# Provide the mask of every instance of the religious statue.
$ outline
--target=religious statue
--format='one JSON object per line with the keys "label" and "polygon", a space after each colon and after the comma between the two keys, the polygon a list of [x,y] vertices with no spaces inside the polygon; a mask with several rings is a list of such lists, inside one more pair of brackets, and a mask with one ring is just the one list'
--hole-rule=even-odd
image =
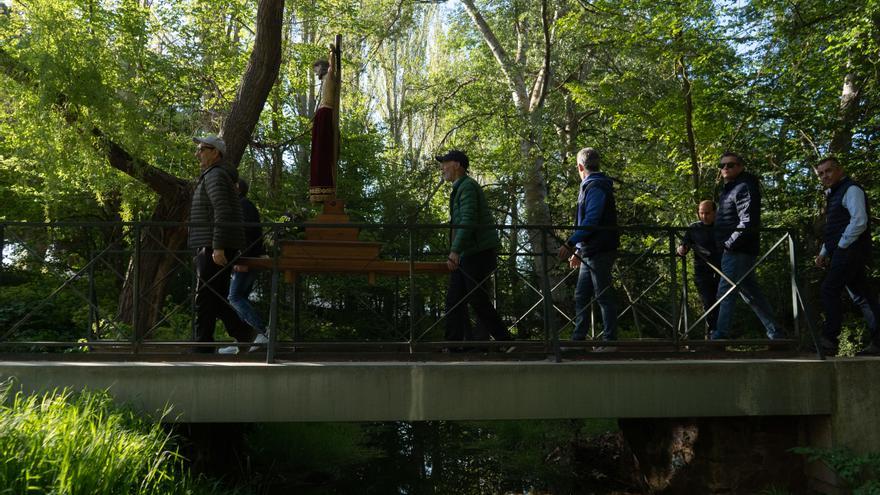
{"label": "religious statue", "polygon": [[330,49],[329,61],[319,60],[314,65],[315,74],[322,82],[319,105],[314,117],[312,133],[310,167],[309,198],[312,203],[321,203],[336,199],[336,167],[338,148],[338,113],[339,97],[338,90],[339,84],[338,47],[331,44]]}

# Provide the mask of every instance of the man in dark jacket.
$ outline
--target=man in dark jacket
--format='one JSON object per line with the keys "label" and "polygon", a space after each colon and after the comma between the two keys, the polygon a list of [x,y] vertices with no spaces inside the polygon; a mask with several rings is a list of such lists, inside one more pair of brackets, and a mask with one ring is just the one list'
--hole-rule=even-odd
{"label": "man in dark jacket", "polygon": [[[468,175],[469,160],[466,154],[456,149],[435,158],[441,163],[443,179],[453,184],[449,203],[451,224],[455,226],[450,233],[450,252],[446,264],[451,272],[446,301],[446,341],[474,340],[487,341],[490,335],[497,341],[511,340],[510,334],[491,302],[489,291],[490,279],[497,266],[496,253],[501,244],[495,227],[471,228],[467,226],[494,225],[495,221],[490,213],[484,193],[479,183]],[[468,312],[468,304],[474,309],[477,319],[477,332],[473,333]]]}
{"label": "man in dark jacket", "polygon": [[602,339],[608,341],[616,340],[617,315],[612,286],[612,270],[619,243],[619,233],[617,229],[617,213],[612,181],[600,169],[600,154],[592,148],[582,148],[577,155],[577,167],[581,180],[577,205],[576,224],[579,227],[559,249],[558,256],[562,259],[568,259],[572,268],[581,267],[575,291],[575,314],[572,340],[585,340],[588,332],[586,313],[593,298],[598,302],[603,320]]}
{"label": "man in dark jacket", "polygon": [[[704,200],[698,204],[698,217],[700,221],[691,224],[685,233],[682,244],[677,247],[677,255],[684,257],[691,249],[695,251],[694,262],[694,281],[699,293],[704,311],[708,311],[715,304],[720,276],[712,266],[718,268],[721,264],[721,253],[717,246],[713,229],[717,212],[717,207],[713,200]],[[705,318],[707,333],[710,337],[716,329],[718,308],[714,308]]]}
{"label": "man in dark jacket", "polygon": [[[250,301],[249,297],[256,279],[256,272],[249,270],[248,265],[234,265],[228,296],[229,301],[241,319],[259,332],[254,340],[255,343],[268,343],[265,326],[261,317]],[[241,255],[246,257],[260,257],[265,255],[262,231],[260,225],[248,225],[244,227],[245,239],[245,248]],[[248,199],[249,183],[243,179],[239,178],[236,186],[243,215],[243,222],[256,224],[260,223],[260,216],[256,206]],[[231,346],[225,348],[221,348],[219,352],[236,354],[239,347]]]}
{"label": "man in dark jacket", "polygon": [[[223,159],[226,149],[224,141],[215,136],[192,139],[198,145],[196,156],[200,163],[201,171],[193,195],[190,213],[189,247],[197,250],[196,261],[197,285],[195,302],[196,318],[194,329],[194,339],[198,342],[213,342],[216,319],[221,319],[230,335],[238,341],[251,342],[256,333],[251,327],[241,320],[226,299],[229,289],[231,267],[228,263],[228,259],[234,259],[240,249],[244,247],[244,235],[242,226],[229,223],[242,223],[242,210],[235,191],[237,171]],[[211,348],[197,348],[201,352],[212,352]]]}
{"label": "man in dark jacket", "polygon": [[[711,335],[712,339],[730,339],[730,330],[736,301],[733,293],[726,295],[732,286],[727,279],[737,283],[756,262],[760,250],[761,202],[760,184],[757,177],[744,171],[744,162],[740,156],[734,153],[728,152],[721,156],[719,167],[724,183],[718,202],[718,209],[715,225],[715,236],[718,246],[722,251],[721,269],[724,274],[718,286],[717,298],[721,300],[716,328]],[[739,283],[737,290],[745,302],[749,304],[764,326],[769,339],[781,339],[781,333],[775,321],[772,309],[763,294],[753,271]]]}
{"label": "man in dark jacket", "polygon": [[875,293],[868,282],[867,267],[872,249],[869,222],[870,215],[864,190],[847,176],[838,160],[833,157],[827,157],[820,162],[816,170],[818,176],[826,190],[826,221],[824,231],[824,240],[820,253],[815,260],[817,267],[828,268],[821,289],[822,303],[826,317],[820,343],[825,351],[833,354],[837,352],[842,317],[841,294],[846,288],[854,303],[860,308],[868,327],[870,342],[858,355],[880,355],[880,333],[877,328],[880,310]]}

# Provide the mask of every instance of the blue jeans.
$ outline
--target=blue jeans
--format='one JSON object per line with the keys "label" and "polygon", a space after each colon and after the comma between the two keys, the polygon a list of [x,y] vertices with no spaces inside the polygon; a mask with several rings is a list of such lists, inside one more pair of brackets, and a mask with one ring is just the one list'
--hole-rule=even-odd
{"label": "blue jeans", "polygon": [[575,292],[575,306],[574,331],[572,335],[572,340],[585,340],[588,332],[587,316],[589,315],[589,305],[594,296],[599,305],[602,316],[603,324],[602,340],[616,340],[617,315],[612,286],[612,268],[617,252],[602,252],[592,256],[583,256]]}
{"label": "blue jeans", "polygon": [[265,327],[258,313],[249,300],[249,296],[253,287],[256,277],[256,271],[247,271],[245,272],[233,272],[232,278],[229,288],[228,300],[240,318],[261,333],[265,333]]}
{"label": "blue jeans", "polygon": [[[725,339],[730,338],[730,329],[736,300],[735,296],[737,292],[751,308],[764,326],[769,339],[777,339],[782,337],[773,315],[773,311],[759,287],[754,271],[739,283],[737,290],[721,301],[718,313],[718,318],[715,331],[711,335],[711,339]],[[725,276],[735,283],[753,266],[758,256],[744,253],[725,251],[722,257],[721,269]],[[717,299],[721,299],[724,294],[730,289],[731,284],[722,277],[718,286]]]}

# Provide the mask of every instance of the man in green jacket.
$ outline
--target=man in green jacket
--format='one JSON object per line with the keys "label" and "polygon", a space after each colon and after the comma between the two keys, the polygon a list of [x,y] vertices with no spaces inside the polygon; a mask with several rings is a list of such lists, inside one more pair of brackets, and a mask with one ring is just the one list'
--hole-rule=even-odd
{"label": "man in green jacket", "polygon": [[[488,290],[491,283],[490,278],[497,265],[496,252],[500,245],[498,234],[494,227],[468,227],[494,225],[495,221],[490,213],[484,193],[480,185],[468,175],[469,159],[463,151],[453,150],[435,158],[441,163],[443,179],[453,184],[449,205],[452,228],[450,234],[450,253],[446,264],[451,272],[446,301],[446,341],[474,340],[487,341],[490,335],[497,341],[512,340],[509,332],[492,304]],[[467,305],[473,306],[477,319],[476,333],[472,331]]]}

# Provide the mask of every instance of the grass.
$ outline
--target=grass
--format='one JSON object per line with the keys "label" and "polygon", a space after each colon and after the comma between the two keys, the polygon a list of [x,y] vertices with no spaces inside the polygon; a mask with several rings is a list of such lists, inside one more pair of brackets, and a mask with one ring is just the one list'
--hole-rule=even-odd
{"label": "grass", "polygon": [[207,494],[216,492],[216,487],[201,479],[194,479],[188,472],[171,436],[163,430],[158,422],[150,422],[133,411],[116,405],[108,394],[103,392],[87,392],[73,394],[67,390],[35,396],[13,393],[11,383],[6,381],[0,387],[0,494],[47,493],[62,495],[97,494]]}

